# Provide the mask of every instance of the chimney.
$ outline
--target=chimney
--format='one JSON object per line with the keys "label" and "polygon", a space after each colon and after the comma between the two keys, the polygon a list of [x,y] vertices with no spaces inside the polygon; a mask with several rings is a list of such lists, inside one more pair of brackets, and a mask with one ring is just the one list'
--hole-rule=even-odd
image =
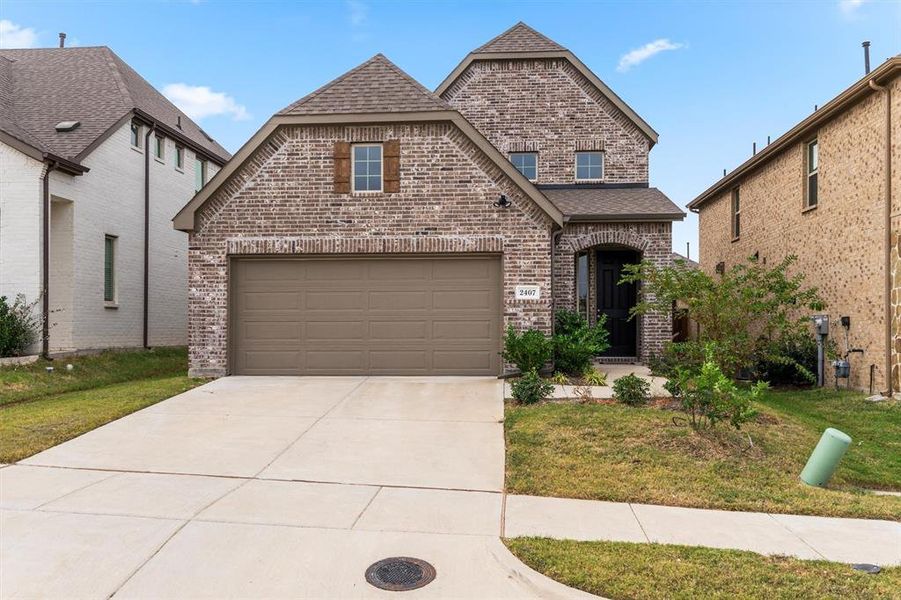
{"label": "chimney", "polygon": [[59,36],[59,48],[64,48],[65,46],[66,33],[60,31]]}
{"label": "chimney", "polygon": [[870,45],[870,41],[865,41],[861,44],[864,50],[865,70],[865,74],[869,74],[871,70],[870,65],[870,55],[869,51]]}

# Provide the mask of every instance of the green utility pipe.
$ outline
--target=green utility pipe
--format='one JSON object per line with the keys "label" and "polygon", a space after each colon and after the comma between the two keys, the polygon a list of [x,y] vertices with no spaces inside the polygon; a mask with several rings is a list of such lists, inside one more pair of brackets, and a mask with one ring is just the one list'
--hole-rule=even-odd
{"label": "green utility pipe", "polygon": [[834,473],[840,460],[847,450],[852,440],[848,435],[834,428],[827,428],[824,432],[800,475],[801,480],[808,485],[821,487],[825,485]]}

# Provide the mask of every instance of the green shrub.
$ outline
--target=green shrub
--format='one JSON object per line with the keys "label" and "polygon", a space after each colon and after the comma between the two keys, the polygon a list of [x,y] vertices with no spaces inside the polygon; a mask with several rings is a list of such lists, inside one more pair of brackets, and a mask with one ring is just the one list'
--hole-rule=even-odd
{"label": "green shrub", "polygon": [[531,404],[536,403],[550,396],[553,392],[554,388],[553,384],[547,382],[541,378],[536,369],[532,369],[519,378],[513,381],[511,385],[512,397],[518,402],[522,404]]}
{"label": "green shrub", "polygon": [[705,344],[695,341],[685,341],[681,342],[665,342],[661,353],[650,356],[648,360],[648,366],[654,376],[670,378],[675,376],[677,368],[684,368],[691,371],[698,372],[705,359]]}
{"label": "green shrub", "polygon": [[[817,343],[815,337],[807,332],[793,335],[787,335],[762,347],[758,357],[755,371],[757,379],[766,381],[773,385],[810,385],[816,383],[817,361]],[[827,353],[834,354],[834,349],[827,346]]]}
{"label": "green shrub", "polygon": [[557,371],[552,375],[551,379],[555,384],[560,385],[565,385],[569,383],[569,379],[564,373]]}
{"label": "green shrub", "polygon": [[553,354],[553,348],[550,340],[540,331],[532,329],[519,333],[510,325],[507,330],[504,341],[504,348],[502,356],[506,361],[513,364],[524,374],[534,370],[539,371],[551,358]]}
{"label": "green shrub", "polygon": [[730,423],[736,430],[756,416],[757,412],[753,407],[753,403],[767,387],[766,382],[760,382],[746,389],[739,388],[730,378],[725,375],[714,359],[712,348],[708,348],[706,358],[698,373],[685,369],[677,369],[676,376],[666,384],[666,388],[680,403],[683,411],[687,413],[691,427],[696,430],[708,429],[724,421]]}
{"label": "green shrub", "polygon": [[34,305],[25,302],[24,296],[19,295],[10,306],[5,296],[0,296],[0,357],[17,356],[21,355],[37,338],[38,321],[32,313]]}
{"label": "green shrub", "polygon": [[583,373],[583,377],[587,385],[594,386],[605,386],[606,384],[607,378],[605,373],[601,372],[594,368],[590,368]]}
{"label": "green shrub", "polygon": [[613,396],[615,400],[632,406],[645,405],[650,399],[650,382],[643,378],[632,373],[615,380],[613,384]]}
{"label": "green shrub", "polygon": [[559,310],[555,316],[555,333],[553,339],[553,344],[555,367],[562,372],[572,375],[580,375],[590,368],[592,358],[601,354],[609,348],[608,335],[605,325],[606,318],[603,314],[594,326],[590,326],[583,315],[569,310]]}

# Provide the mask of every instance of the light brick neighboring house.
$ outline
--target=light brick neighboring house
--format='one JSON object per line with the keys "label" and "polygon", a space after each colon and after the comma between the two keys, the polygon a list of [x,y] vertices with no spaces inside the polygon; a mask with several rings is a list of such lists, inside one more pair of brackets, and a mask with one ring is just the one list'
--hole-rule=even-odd
{"label": "light brick neighboring house", "polygon": [[658,135],[570,52],[521,23],[469,54],[433,94],[380,54],[276,114],[174,219],[175,228],[189,232],[189,328],[190,370],[193,375],[254,374],[500,374],[503,329],[508,325],[552,332],[554,308],[576,308],[592,319],[607,313],[615,342],[609,360],[642,361],[672,336],[669,314],[626,320],[637,295],[636,286],[617,286],[622,265],[645,258],[661,264],[671,263],[671,222],[685,216],[662,192],[648,186],[648,154]]}
{"label": "light brick neighboring house", "polygon": [[[19,293],[36,306],[39,318],[48,308],[47,331],[30,351],[60,352],[89,349],[186,344],[187,322],[187,236],[171,228],[170,218],[228,158],[229,154],[107,47],[42,49],[0,50],[0,293],[12,301]],[[148,267],[145,291],[145,257]]]}
{"label": "light brick neighboring house", "polygon": [[851,385],[862,390],[873,386],[875,392],[901,390],[901,263],[899,259],[901,218],[901,57],[893,57],[858,81],[693,200],[688,207],[700,215],[700,263],[707,272],[729,268],[755,254],[764,263],[775,264],[788,255],[797,255],[795,271],[805,273],[807,282],[819,288],[831,320],[830,333],[840,352],[845,352],[845,334],[839,317],[850,316],[849,345],[864,352],[851,355]]}

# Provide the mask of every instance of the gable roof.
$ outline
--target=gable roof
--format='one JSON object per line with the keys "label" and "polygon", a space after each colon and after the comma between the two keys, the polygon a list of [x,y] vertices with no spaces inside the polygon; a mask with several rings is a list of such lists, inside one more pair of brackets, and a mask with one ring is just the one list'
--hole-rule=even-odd
{"label": "gable roof", "polygon": [[[78,163],[123,120],[135,114],[157,122],[167,133],[217,162],[225,162],[230,154],[107,47],[75,47],[71,48],[0,49],[0,131],[42,153],[50,154]],[[62,121],[80,121],[80,126],[69,132],[57,132],[55,126]]]}
{"label": "gable roof", "polygon": [[553,58],[567,60],[580,74],[630,120],[650,141],[652,146],[658,141],[658,133],[616,94],[596,75],[570,51],[549,39],[520,21],[499,36],[468,54],[435,90],[435,94],[441,97],[474,61],[517,59],[540,59]]}
{"label": "gable roof", "polygon": [[[194,231],[196,213],[218,188],[243,166],[277,129],[284,126],[322,124],[366,124],[412,122],[451,122],[558,225],[563,225],[563,214],[527,179],[474,127],[459,113],[382,55],[377,55],[274,115],[173,218],[173,227],[183,231]],[[357,99],[353,95],[370,97]],[[333,101],[335,106],[327,110]]]}
{"label": "gable roof", "polygon": [[901,55],[896,55],[886,61],[842,92],[826,104],[822,106],[787,132],[772,142],[700,194],[686,205],[689,210],[696,213],[701,205],[727,190],[735,187],[745,175],[760,167],[787,147],[813,135],[817,128],[841,113],[867,95],[874,92],[869,83],[883,81],[901,72]]}
{"label": "gable roof", "polygon": [[473,53],[495,53],[541,51],[563,51],[567,49],[520,21],[512,27],[473,51]]}
{"label": "gable roof", "polygon": [[336,114],[452,110],[451,106],[422,85],[381,54],[376,54],[372,58],[290,105],[276,114],[285,115],[316,114]]}

